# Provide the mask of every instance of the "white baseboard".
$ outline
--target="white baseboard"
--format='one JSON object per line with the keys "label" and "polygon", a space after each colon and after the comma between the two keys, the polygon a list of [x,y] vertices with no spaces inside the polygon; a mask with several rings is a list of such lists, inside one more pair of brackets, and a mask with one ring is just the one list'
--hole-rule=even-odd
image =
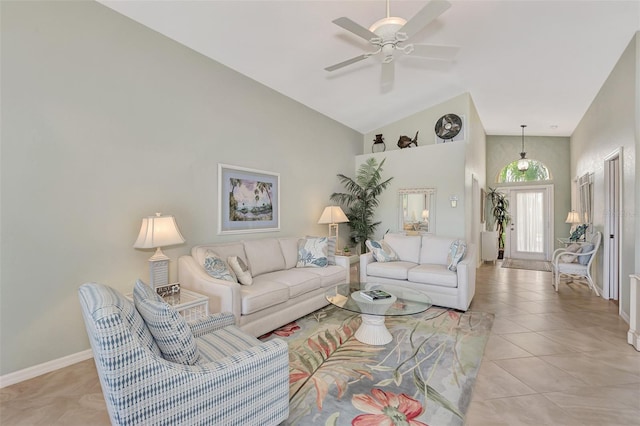
{"label": "white baseboard", "polygon": [[0,377],[0,388],[12,385],[68,366],[91,358],[93,357],[92,349],[83,351],[60,358],[37,365],[21,370],[1,376]]}
{"label": "white baseboard", "polygon": [[640,334],[636,332],[630,330],[628,333],[627,339],[628,343],[634,347],[637,351],[640,351]]}

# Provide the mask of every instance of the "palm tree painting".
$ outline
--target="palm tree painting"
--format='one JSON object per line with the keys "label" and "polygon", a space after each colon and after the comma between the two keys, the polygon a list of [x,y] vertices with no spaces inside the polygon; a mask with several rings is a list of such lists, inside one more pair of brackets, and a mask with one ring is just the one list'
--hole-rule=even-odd
{"label": "palm tree painting", "polygon": [[229,221],[269,221],[273,219],[273,212],[272,199],[273,185],[272,183],[246,179],[229,178],[230,187],[229,200]]}
{"label": "palm tree painting", "polygon": [[251,232],[268,232],[280,229],[280,203],[279,199],[280,175],[276,173],[218,163],[218,233],[223,234],[229,234]]}

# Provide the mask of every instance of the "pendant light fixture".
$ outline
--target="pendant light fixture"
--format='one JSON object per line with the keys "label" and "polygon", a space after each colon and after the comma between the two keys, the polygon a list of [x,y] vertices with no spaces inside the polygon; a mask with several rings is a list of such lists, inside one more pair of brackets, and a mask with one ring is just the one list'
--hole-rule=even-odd
{"label": "pendant light fixture", "polygon": [[528,170],[529,166],[529,160],[526,159],[526,153],[524,150],[524,130],[526,126],[527,125],[521,125],[522,131],[522,150],[520,154],[521,158],[518,160],[517,167],[520,172],[524,172]]}

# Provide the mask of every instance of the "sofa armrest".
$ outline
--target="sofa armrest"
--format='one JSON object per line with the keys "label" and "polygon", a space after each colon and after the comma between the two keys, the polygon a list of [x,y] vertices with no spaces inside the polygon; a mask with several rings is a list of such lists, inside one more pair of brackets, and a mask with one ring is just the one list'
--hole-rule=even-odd
{"label": "sofa armrest", "polygon": [[366,283],[367,281],[367,265],[375,261],[371,252],[369,252],[360,255],[360,282],[362,283]]}
{"label": "sofa armrest", "polygon": [[218,313],[210,315],[197,321],[188,323],[194,337],[199,337],[216,330],[218,330],[231,325],[235,325],[236,319],[233,313],[225,312],[223,313]]}
{"label": "sofa armrest", "polygon": [[345,283],[348,284],[350,283],[350,266],[351,268],[349,257],[340,255],[335,255],[335,264],[344,268],[346,272]]}
{"label": "sofa armrest", "polygon": [[467,252],[462,260],[458,263],[457,268],[458,295],[459,305],[461,310],[466,311],[470,304],[475,293],[476,273],[477,264],[476,261],[476,248],[474,244],[469,244],[467,247]]}
{"label": "sofa armrest", "polygon": [[207,274],[203,267],[199,265],[191,255],[180,256],[178,263],[178,279],[181,287],[188,289],[209,297],[209,310],[212,312],[230,312],[235,316],[237,324],[239,323],[241,312],[241,301],[240,284],[224,280],[216,279]]}

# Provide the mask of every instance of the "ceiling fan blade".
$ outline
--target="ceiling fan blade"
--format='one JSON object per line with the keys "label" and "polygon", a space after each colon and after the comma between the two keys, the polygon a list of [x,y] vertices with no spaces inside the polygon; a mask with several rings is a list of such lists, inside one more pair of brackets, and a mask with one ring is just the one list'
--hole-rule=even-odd
{"label": "ceiling fan blade", "polygon": [[433,0],[428,3],[400,29],[399,28],[398,32],[406,34],[407,39],[410,38],[451,7],[451,3],[445,0]]}
{"label": "ceiling fan blade", "polygon": [[368,58],[371,54],[363,54],[356,57],[347,60],[336,64],[325,68],[325,70],[330,72],[344,67]]}
{"label": "ceiling fan blade", "polygon": [[395,75],[395,68],[394,61],[392,61],[387,63],[383,62],[382,64],[381,79],[381,85],[387,85],[393,83]]}
{"label": "ceiling fan blade", "polygon": [[341,27],[346,30],[351,32],[359,36],[368,41],[374,38],[378,38],[378,35],[370,31],[366,28],[346,17],[341,17],[331,21],[335,24]]}
{"label": "ceiling fan blade", "polygon": [[460,48],[453,46],[434,45],[422,44],[414,44],[412,50],[411,55],[435,59],[446,60],[450,60],[454,59],[458,52]]}

